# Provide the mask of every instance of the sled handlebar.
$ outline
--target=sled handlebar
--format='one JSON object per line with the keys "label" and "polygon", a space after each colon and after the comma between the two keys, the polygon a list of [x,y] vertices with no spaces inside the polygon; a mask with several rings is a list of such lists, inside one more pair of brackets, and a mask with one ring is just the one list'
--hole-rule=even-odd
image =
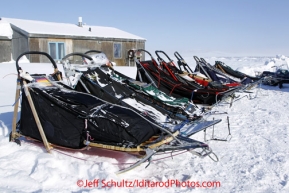
{"label": "sled handlebar", "polygon": [[205,59],[204,58],[200,58],[201,62],[206,63],[207,63]]}
{"label": "sled handlebar", "polygon": [[176,51],[174,54],[175,56],[179,61],[184,60],[180,54]]}
{"label": "sled handlebar", "polygon": [[193,73],[193,72],[189,66],[187,64],[181,55],[176,51],[174,54],[178,61],[178,65],[180,70],[190,72],[188,73]]}
{"label": "sled handlebar", "polygon": [[22,56],[29,54],[35,54],[44,55],[49,59],[52,64],[55,70],[56,68],[57,70],[57,66],[56,63],[52,57],[47,53],[46,52],[34,51],[29,51],[25,52],[19,55],[17,59],[16,60],[16,69],[19,75],[20,72],[18,71],[21,70],[21,67],[19,67],[19,61]]}
{"label": "sled handlebar", "polygon": [[168,55],[163,51],[159,50],[156,50],[155,53],[160,60],[163,61],[164,61],[163,58],[162,59],[159,55],[159,53],[161,53],[166,56],[169,61],[171,62],[172,61]]}
{"label": "sled handlebar", "polygon": [[80,56],[86,58],[90,60],[93,60],[91,57],[85,54],[79,52],[75,52],[70,54],[69,54],[63,57],[62,60],[64,60],[71,56],[77,56],[75,55]]}
{"label": "sled handlebar", "polygon": [[200,61],[200,59],[196,56],[194,56],[194,58],[198,64]]}
{"label": "sled handlebar", "polygon": [[90,50],[86,52],[83,54],[94,53],[92,52],[99,53],[103,53],[101,51],[95,50]]}
{"label": "sled handlebar", "polygon": [[152,57],[151,53],[146,50],[142,49],[139,49],[135,50],[135,54],[137,52],[142,52],[142,51],[146,53],[152,58]]}

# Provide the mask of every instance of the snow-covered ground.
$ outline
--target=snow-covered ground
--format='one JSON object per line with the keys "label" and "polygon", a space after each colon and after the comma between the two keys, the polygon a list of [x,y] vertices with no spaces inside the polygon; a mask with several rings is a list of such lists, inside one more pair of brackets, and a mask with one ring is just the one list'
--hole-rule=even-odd
{"label": "snow-covered ground", "polygon": [[[11,130],[13,114],[13,105],[15,101],[16,79],[16,72],[15,63],[0,63],[0,192],[137,192],[212,192],[289,192],[289,152],[288,148],[289,138],[288,134],[289,126],[288,102],[289,96],[289,85],[285,85],[282,89],[263,85],[252,93],[235,102],[231,108],[227,105],[220,105],[212,110],[228,112],[228,114],[208,116],[207,119],[222,118],[223,121],[215,126],[215,136],[221,138],[226,138],[228,133],[227,124],[227,116],[229,116],[232,138],[229,142],[213,141],[207,142],[219,158],[219,162],[214,162],[208,157],[201,159],[189,153],[182,154],[171,158],[153,161],[146,169],[146,163],[129,172],[118,175],[114,173],[125,163],[131,163],[135,161],[134,157],[127,154],[95,149],[87,151],[70,152],[54,149],[50,155],[43,146],[23,141],[20,146],[15,143],[9,142],[9,134]],[[274,57],[241,57],[221,58],[213,57],[205,59],[212,64],[217,60],[222,61],[233,68],[252,75],[257,71],[267,70],[272,71],[276,70],[271,66],[287,64],[288,58],[281,55]],[[48,64],[24,64],[20,66],[30,73],[52,73],[52,67]],[[186,187],[187,181],[199,183],[210,182],[202,185],[209,186],[216,182],[215,187]],[[130,76],[135,73],[135,69],[126,67],[116,67],[116,69]],[[183,56],[193,69],[195,66],[193,56]],[[192,138],[204,141],[204,132],[196,133]],[[147,181],[156,182],[167,187],[151,187]],[[207,129],[207,139],[211,137],[212,129]],[[118,182],[118,187],[103,187],[112,185],[112,182]],[[183,188],[175,185],[177,181],[182,183]]]}

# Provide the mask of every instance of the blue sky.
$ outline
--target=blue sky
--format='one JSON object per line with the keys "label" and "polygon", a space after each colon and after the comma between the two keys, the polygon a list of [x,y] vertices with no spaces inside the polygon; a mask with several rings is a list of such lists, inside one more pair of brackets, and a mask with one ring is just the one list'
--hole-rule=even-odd
{"label": "blue sky", "polygon": [[145,0],[141,1],[123,0],[53,0],[21,0],[15,1],[9,0],[0,0],[0,17],[14,18],[54,22],[65,23],[78,23],[78,17],[83,17],[83,22],[89,25],[115,27],[147,39],[146,45],[146,49],[151,52],[158,50],[162,50],[169,53],[176,51],[180,53],[191,53],[202,56],[274,56],[278,54],[288,55],[289,35],[289,0],[177,0]]}

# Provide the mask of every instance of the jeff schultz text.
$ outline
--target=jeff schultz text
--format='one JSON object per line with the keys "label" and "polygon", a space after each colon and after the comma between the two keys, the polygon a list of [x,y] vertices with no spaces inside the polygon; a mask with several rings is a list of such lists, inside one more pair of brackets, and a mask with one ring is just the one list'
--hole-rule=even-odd
{"label": "jeff schultz text", "polygon": [[78,180],[76,184],[80,187],[88,188],[97,187],[105,188],[106,187],[120,187],[118,188],[125,187],[138,187],[142,188],[143,187],[145,188],[150,187],[154,188],[155,187],[193,187],[198,188],[196,187],[202,188],[200,187],[207,188],[220,187],[221,183],[217,181],[205,181],[201,182],[197,181],[191,181],[187,180],[187,181],[172,180],[162,181],[158,182],[149,180],[136,180],[138,179],[132,180],[122,180],[118,181],[112,180],[107,181],[105,180],[96,179],[92,180]]}

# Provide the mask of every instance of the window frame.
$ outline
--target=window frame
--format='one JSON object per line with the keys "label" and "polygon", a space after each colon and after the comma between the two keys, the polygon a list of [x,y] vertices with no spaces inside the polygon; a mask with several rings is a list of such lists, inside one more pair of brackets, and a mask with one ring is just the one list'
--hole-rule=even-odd
{"label": "window frame", "polygon": [[[55,55],[56,53],[56,57],[55,59],[53,58],[55,60],[60,60],[64,57],[66,52],[65,49],[65,42],[48,42],[48,45],[49,55],[52,56],[51,53],[50,46],[51,44],[55,44],[56,46],[55,53],[56,51]],[[59,44],[63,44],[64,49],[63,50],[63,54],[62,58],[60,55],[59,57],[59,51],[58,47],[59,49]]]}
{"label": "window frame", "polygon": [[122,59],[122,43],[120,42],[114,42],[113,45],[113,55],[114,59]]}

